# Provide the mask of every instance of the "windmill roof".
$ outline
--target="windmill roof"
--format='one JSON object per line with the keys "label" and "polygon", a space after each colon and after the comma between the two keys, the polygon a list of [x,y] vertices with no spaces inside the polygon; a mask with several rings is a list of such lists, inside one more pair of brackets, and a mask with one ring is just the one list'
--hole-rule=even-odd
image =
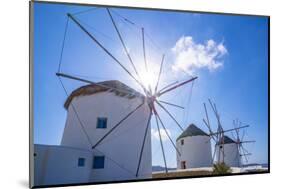
{"label": "windmill roof", "polygon": [[224,135],[223,139],[222,139],[217,143],[220,144],[224,144],[222,143],[227,144],[236,143],[234,140],[229,137],[225,135]]}
{"label": "windmill roof", "polygon": [[143,95],[142,94],[129,87],[123,83],[117,80],[111,80],[107,81],[98,82],[95,84],[91,84],[80,87],[73,91],[72,92],[65,101],[64,106],[67,110],[71,102],[75,97],[82,96],[90,95],[102,92],[111,92],[118,96],[130,99],[132,99],[136,97],[141,97],[142,99]]}
{"label": "windmill roof", "polygon": [[190,124],[187,129],[185,129],[182,133],[177,139],[178,140],[185,137],[194,136],[209,136],[209,135],[195,125],[194,124]]}

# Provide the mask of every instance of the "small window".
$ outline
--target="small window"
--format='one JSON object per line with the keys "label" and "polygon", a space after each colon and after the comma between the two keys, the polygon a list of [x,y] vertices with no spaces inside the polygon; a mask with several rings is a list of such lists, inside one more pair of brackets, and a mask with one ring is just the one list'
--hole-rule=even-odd
{"label": "small window", "polygon": [[93,169],[103,169],[104,167],[104,158],[105,160],[104,156],[94,156],[93,163]]}
{"label": "small window", "polygon": [[78,167],[84,167],[85,165],[85,158],[79,158],[78,161]]}
{"label": "small window", "polygon": [[184,145],[184,139],[181,140],[181,145]]}
{"label": "small window", "polygon": [[97,120],[97,124],[96,128],[107,128],[107,118],[103,117],[98,117]]}

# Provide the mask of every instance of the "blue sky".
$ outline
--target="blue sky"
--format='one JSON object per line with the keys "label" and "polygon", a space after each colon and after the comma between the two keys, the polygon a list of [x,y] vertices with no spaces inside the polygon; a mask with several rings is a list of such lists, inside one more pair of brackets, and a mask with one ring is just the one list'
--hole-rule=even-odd
{"label": "blue sky", "polygon": [[[220,113],[224,129],[233,128],[232,120],[237,118],[244,123],[252,125],[246,130],[245,139],[256,140],[256,143],[245,146],[253,155],[249,158],[249,162],[258,163],[267,163],[268,145],[268,50],[267,27],[268,21],[266,17],[224,15],[140,10],[113,8],[112,13],[133,59],[136,60],[137,70],[144,70],[142,52],[140,26],[145,27],[148,64],[151,70],[158,71],[162,54],[166,54],[160,88],[173,81],[191,77],[186,72],[199,77],[194,83],[190,104],[188,101],[191,90],[191,83],[162,97],[162,99],[186,106],[184,111],[171,107],[166,107],[171,111],[184,127],[193,122],[204,131],[208,131],[202,121],[204,115],[203,102],[207,102],[209,97],[215,102]],[[64,33],[65,24],[67,19],[66,13],[75,13],[86,10],[92,7],[67,5],[35,3],[34,30],[34,143],[47,144],[59,144],[61,139],[66,117],[66,112],[63,106],[66,96],[55,74],[57,72]],[[100,81],[112,79],[119,80],[136,89],[141,90],[112,59],[94,44],[73,22],[69,20],[69,23],[62,60],[61,71],[67,73],[96,81]],[[104,8],[99,8],[83,13],[74,16],[119,59],[131,72],[132,70],[107,13]],[[152,145],[153,165],[163,165],[159,140],[152,135]],[[159,111],[174,141],[181,132],[172,120],[163,112]],[[174,167],[176,162],[175,151],[169,141],[165,139],[164,143],[169,167]],[[78,82],[63,80],[68,92],[84,84]],[[217,124],[209,107],[209,112],[213,129]],[[125,21],[118,14],[122,15],[134,22],[134,26]],[[152,132],[155,131],[155,121],[152,119]],[[192,57],[184,62],[180,57]],[[185,39],[185,43],[181,44],[179,39]],[[184,71],[176,69],[179,64]],[[202,58],[191,61],[195,57]],[[178,43],[178,50],[174,49]]]}

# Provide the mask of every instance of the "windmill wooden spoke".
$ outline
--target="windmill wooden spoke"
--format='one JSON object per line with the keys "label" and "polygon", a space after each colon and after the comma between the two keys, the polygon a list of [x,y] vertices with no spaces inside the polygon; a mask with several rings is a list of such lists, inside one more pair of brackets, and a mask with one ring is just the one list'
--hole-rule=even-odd
{"label": "windmill wooden spoke", "polygon": [[113,131],[119,126],[120,126],[122,122],[123,122],[135,112],[145,103],[143,102],[139,105],[133,110],[129,113],[123,118],[115,125],[98,141],[93,147],[92,145],[92,149],[93,149],[98,145]]}
{"label": "windmill wooden spoke", "polygon": [[204,118],[203,120],[204,124],[206,125],[208,129],[210,134],[208,135],[216,142],[217,142],[218,136],[212,133],[214,132],[211,130],[211,127],[208,114],[207,110],[206,105],[207,104],[203,103],[206,116],[207,122],[206,122]]}
{"label": "windmill wooden spoke", "polygon": [[178,81],[174,81],[176,82],[173,82],[167,85],[161,89],[159,90],[159,94],[160,93],[166,89],[180,82]]}
{"label": "windmill wooden spoke", "polygon": [[143,27],[141,28],[142,34],[142,40],[143,52],[145,67],[146,71],[148,72],[147,62],[146,57],[145,42],[144,32],[144,28]]}
{"label": "windmill wooden spoke", "polygon": [[165,56],[164,54],[163,54],[161,63],[159,72],[157,82],[156,84],[154,93],[156,93],[158,88],[159,83],[162,71],[163,64]]}
{"label": "windmill wooden spoke", "polygon": [[184,131],[183,127],[182,127],[170,112],[161,104],[157,101],[155,102],[169,115],[178,126],[182,131]]}
{"label": "windmill wooden spoke", "polygon": [[[144,28],[143,27],[141,28],[142,34],[142,40],[143,52],[145,67],[146,71],[148,74],[148,69],[146,56],[145,41],[144,32]],[[151,94],[152,92],[151,87],[149,83],[148,87]]]}
{"label": "windmill wooden spoke", "polygon": [[242,157],[243,155],[247,163],[248,161],[247,155],[244,154],[248,154],[246,150],[246,148],[245,150],[243,146],[241,146],[242,152]]}
{"label": "windmill wooden spoke", "polygon": [[158,120],[157,116],[155,116],[156,123],[158,131],[160,142],[162,151],[163,159],[165,167],[166,174],[167,173],[168,173],[167,165],[166,161],[165,154],[163,146],[162,137],[160,131]]}
{"label": "windmill wooden spoke", "polygon": [[[88,142],[90,146],[92,146],[92,142],[89,135],[87,133],[83,123],[79,116],[77,111],[74,105],[75,104],[70,103],[72,104],[70,104],[74,112],[74,116],[75,115],[77,119],[79,124],[78,124],[81,128],[86,137]],[[58,78],[63,89],[67,97],[68,96],[69,96],[67,91],[61,79],[62,78]]]}
{"label": "windmill wooden spoke", "polygon": [[212,162],[214,162],[215,156],[217,149],[217,145],[215,143],[215,148],[213,153],[212,156]]}
{"label": "windmill wooden spoke", "polygon": [[207,110],[206,105],[207,104],[203,103],[206,117],[207,121],[207,124],[206,125],[208,126],[209,130],[211,129],[210,124],[209,118]]}
{"label": "windmill wooden spoke", "polygon": [[177,105],[172,103],[161,100],[159,100],[159,102],[172,106],[183,109],[185,108],[182,106]]}
{"label": "windmill wooden spoke", "polygon": [[84,26],[82,26],[78,20],[73,16],[69,13],[68,12],[68,17],[71,18],[72,22],[73,20],[75,24],[91,38],[96,44],[112,58],[129,76],[137,83],[139,84],[146,94],[147,92],[147,91],[141,82],[137,79],[135,77],[119,60],[114,56],[113,55],[109,50],[104,47],[92,34],[86,30]]}
{"label": "windmill wooden spoke", "polygon": [[212,134],[214,135],[222,133],[225,133],[236,130],[236,129],[240,129],[249,127],[249,125],[244,125],[246,126],[242,126],[237,128],[225,130],[221,131],[215,132]]}
{"label": "windmill wooden spoke", "polygon": [[161,125],[163,128],[165,132],[167,137],[168,137],[171,142],[173,146],[176,150],[179,156],[181,156],[181,154],[176,146],[170,136],[166,130],[166,126],[165,128],[164,124],[161,119],[157,111],[156,110],[157,109],[154,109],[155,111],[155,116],[157,116],[159,120]]}
{"label": "windmill wooden spoke", "polygon": [[252,143],[257,142],[255,140],[252,140],[248,141],[242,141],[239,143]]}
{"label": "windmill wooden spoke", "polygon": [[150,122],[152,115],[152,111],[150,108],[150,112],[149,117],[147,122],[145,131],[143,140],[141,148],[141,150],[138,163],[136,174],[136,177],[138,177],[139,170],[142,158],[143,151],[145,143],[148,130],[150,123]]}
{"label": "windmill wooden spoke", "polygon": [[198,78],[199,77],[194,77],[188,80],[178,84],[179,85],[174,86],[163,91],[156,94],[157,97],[159,97],[168,92],[176,89],[194,80]]}
{"label": "windmill wooden spoke", "polygon": [[58,70],[59,73],[61,69],[61,67],[62,61],[64,49],[66,37],[67,31],[68,31],[69,17],[67,17],[67,19],[65,27],[64,35],[62,45],[60,56]]}
{"label": "windmill wooden spoke", "polygon": [[251,153],[246,153],[248,154],[243,154],[243,156],[249,156],[253,154]]}
{"label": "windmill wooden spoke", "polygon": [[241,141],[243,141],[245,136],[245,131],[244,129],[241,139]]}
{"label": "windmill wooden spoke", "polygon": [[94,85],[105,88],[111,90],[120,91],[118,92],[126,93],[132,95],[140,96],[142,94],[134,93],[130,92],[126,90],[122,90],[122,89],[109,86],[98,83],[85,79],[73,76],[63,73],[57,73],[55,74],[59,77],[63,77],[69,79],[78,81]]}
{"label": "windmill wooden spoke", "polygon": [[137,76],[139,77],[139,74],[136,68],[130,55],[126,46],[119,30],[111,13],[109,9],[110,8],[106,8],[112,22],[116,31],[121,42],[127,56]]}
{"label": "windmill wooden spoke", "polygon": [[244,146],[241,145],[241,149],[247,154],[249,154],[248,150],[245,149]]}
{"label": "windmill wooden spoke", "polygon": [[[214,135],[212,131],[209,129],[210,134],[209,135],[216,143],[217,140],[217,135]],[[204,118],[203,120],[204,124],[209,128],[209,127],[206,121],[205,120]]]}
{"label": "windmill wooden spoke", "polygon": [[213,111],[217,119],[218,119],[218,114],[217,109],[216,109],[214,104],[212,103],[210,99],[208,99],[208,100]]}

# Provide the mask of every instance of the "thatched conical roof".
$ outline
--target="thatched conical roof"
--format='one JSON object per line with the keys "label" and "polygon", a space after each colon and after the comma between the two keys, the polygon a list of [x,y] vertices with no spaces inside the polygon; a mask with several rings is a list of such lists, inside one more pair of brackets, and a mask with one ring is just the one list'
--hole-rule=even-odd
{"label": "thatched conical roof", "polygon": [[177,141],[182,138],[186,137],[197,136],[209,136],[209,135],[199,128],[194,124],[190,124],[186,130],[184,131],[183,132],[177,139]]}
{"label": "thatched conical roof", "polygon": [[226,144],[237,143],[235,141],[226,135],[224,135],[224,137],[217,143],[220,144]]}
{"label": "thatched conical roof", "polygon": [[136,97],[140,97],[143,98],[143,95],[140,93],[129,87],[121,82],[117,80],[111,80],[107,81],[99,82],[95,84],[86,85],[79,88],[75,90],[69,95],[64,104],[64,106],[67,110],[71,102],[75,97],[80,96],[92,95],[93,94],[103,92],[112,92],[116,94],[114,95],[131,99]]}

